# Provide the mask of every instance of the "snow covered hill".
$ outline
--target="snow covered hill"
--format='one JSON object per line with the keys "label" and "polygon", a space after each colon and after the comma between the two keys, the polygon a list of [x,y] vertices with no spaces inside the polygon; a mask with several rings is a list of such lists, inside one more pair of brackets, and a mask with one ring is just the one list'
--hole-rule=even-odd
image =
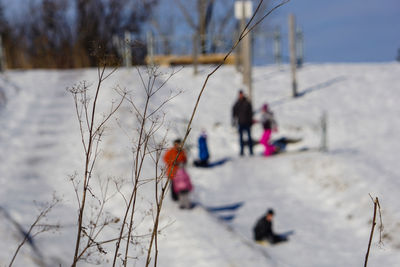
{"label": "snow covered hill", "polygon": [[[400,171],[398,165],[400,126],[400,65],[396,63],[373,64],[307,64],[298,73],[299,97],[291,98],[289,66],[254,67],[254,109],[258,110],[267,101],[277,117],[279,130],[272,138],[283,136],[302,138],[300,143],[289,145],[288,150],[294,151],[307,147],[308,151],[266,158],[261,156],[262,148],[257,146],[255,156],[238,157],[238,134],[231,124],[231,108],[241,84],[241,76],[231,67],[223,67],[211,78],[201,101],[187,145],[190,163],[197,157],[196,138],[204,128],[207,132],[212,161],[229,157],[229,162],[211,169],[198,169],[189,164],[188,169],[195,189],[191,198],[206,205],[221,205],[241,201],[245,204],[234,213],[235,219],[228,223],[221,222],[199,207],[189,211],[181,210],[168,197],[162,213],[159,246],[159,266],[308,266],[361,266],[364,262],[374,206],[369,195],[380,198],[384,228],[383,236],[384,246],[378,245],[379,232],[376,232],[368,266],[398,266],[400,261],[400,205],[398,201]],[[38,213],[40,204],[51,200],[53,193],[62,198],[62,203],[55,207],[47,217],[46,223],[59,223],[62,227],[54,233],[44,233],[34,238],[35,250],[29,245],[24,246],[14,266],[36,266],[38,254],[48,266],[70,266],[73,253],[77,209],[75,193],[68,176],[82,169],[83,152],[72,98],[65,89],[83,81],[96,83],[97,71],[92,69],[61,71],[40,70],[26,71],[9,71],[0,75],[0,237],[0,266],[7,266],[22,236],[13,221],[28,229]],[[199,76],[193,76],[191,67],[183,68],[169,80],[159,98],[155,99],[158,104],[172,91],[184,91],[164,107],[167,124],[160,131],[160,137],[168,130],[168,141],[183,136],[185,127],[204,79],[212,67],[204,66]],[[103,157],[97,167],[97,172],[102,178],[111,177],[130,178],[130,144],[124,127],[133,127],[130,109],[125,105],[118,112],[103,141]],[[258,247],[251,242],[253,224],[269,208],[274,208],[276,212],[274,227],[277,232],[295,231],[288,242],[278,246]],[[105,111],[116,96],[109,89],[117,85],[134,92],[138,100],[143,98],[142,85],[136,70],[123,68],[114,73],[106,83],[101,109]],[[325,112],[328,123],[328,152],[320,152],[321,138],[320,119]],[[117,217],[123,207],[120,201],[110,204],[108,211]],[[144,192],[140,209],[145,213],[151,208]],[[148,229],[151,218],[145,216],[139,230]],[[110,253],[103,256],[99,266],[109,266]],[[261,126],[257,124],[253,128],[253,137],[258,138],[261,134]],[[140,256],[136,266],[141,266],[144,260],[142,250],[134,251]],[[149,164],[143,168],[151,176],[154,168]],[[165,73],[171,73],[171,69],[159,69]],[[82,262],[79,266],[92,266]]]}

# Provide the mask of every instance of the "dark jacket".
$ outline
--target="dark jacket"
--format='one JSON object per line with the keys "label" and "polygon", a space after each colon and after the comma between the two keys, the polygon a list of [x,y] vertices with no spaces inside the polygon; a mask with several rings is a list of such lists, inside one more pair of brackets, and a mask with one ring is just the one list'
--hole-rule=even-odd
{"label": "dark jacket", "polygon": [[269,240],[273,239],[275,235],[273,232],[272,227],[272,223],[271,221],[267,221],[265,215],[258,220],[253,230],[254,232],[254,239],[257,241],[265,240]]}
{"label": "dark jacket", "polygon": [[241,126],[249,127],[251,126],[253,121],[252,118],[253,117],[252,106],[250,102],[245,98],[241,98],[243,99],[240,99],[234,104],[233,109],[233,118],[238,121],[236,122]]}

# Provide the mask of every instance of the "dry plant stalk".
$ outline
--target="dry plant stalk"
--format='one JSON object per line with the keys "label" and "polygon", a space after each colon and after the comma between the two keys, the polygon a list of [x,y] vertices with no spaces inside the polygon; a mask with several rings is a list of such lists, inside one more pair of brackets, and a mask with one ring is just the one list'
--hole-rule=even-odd
{"label": "dry plant stalk", "polygon": [[380,222],[379,231],[380,236],[379,240],[379,243],[382,243],[382,237],[383,227],[381,211],[380,203],[379,202],[378,197],[377,196],[374,200],[371,195],[370,195],[372,202],[373,200],[374,206],[374,211],[373,216],[371,229],[368,246],[367,251],[365,258],[365,260],[364,267],[367,267],[370,250],[370,248],[372,243],[374,231],[376,224],[377,210],[379,213]]}
{"label": "dry plant stalk", "polygon": [[[137,130],[138,140],[133,144],[132,171],[131,179],[133,187],[127,199],[126,203],[127,207],[123,216],[120,232],[116,244],[112,266],[116,265],[117,260],[120,256],[124,267],[128,264],[129,247],[132,237],[132,233],[135,223],[134,221],[136,209],[138,193],[139,188],[143,179],[142,175],[143,165],[148,156],[154,162],[155,175],[153,179],[155,183],[155,201],[158,215],[161,208],[162,202],[164,198],[168,183],[162,183],[163,178],[165,178],[165,172],[161,170],[161,155],[165,147],[165,136],[159,143],[154,136],[164,123],[164,115],[160,116],[157,114],[162,111],[163,106],[170,101],[180,93],[172,94],[160,103],[152,110],[150,110],[150,102],[165,85],[176,72],[171,73],[160,85],[156,84],[160,75],[156,67],[152,67],[147,69],[148,81],[145,80],[139,68],[137,70],[145,93],[144,106],[142,110],[134,101],[133,97],[127,96],[126,99],[136,116],[140,126]],[[153,230],[151,237],[150,246],[147,257],[149,260],[152,244],[156,234]],[[120,253],[121,243],[125,238],[125,252],[121,255]],[[156,226],[152,229],[158,229],[158,217],[153,221]]]}
{"label": "dry plant stalk", "polygon": [[[98,80],[93,101],[91,103],[88,91],[90,86],[84,82],[67,90],[72,94],[74,100],[76,113],[79,123],[82,144],[84,149],[85,159],[83,178],[83,183],[79,189],[79,182],[75,182],[76,174],[70,178],[73,184],[77,198],[79,207],[78,226],[75,250],[72,266],[76,266],[77,262],[83,257],[85,252],[91,247],[96,246],[101,252],[101,247],[95,239],[107,223],[103,223],[98,231],[93,230],[99,226],[94,223],[91,227],[85,223],[84,218],[88,193],[96,197],[91,191],[90,186],[92,175],[99,152],[99,146],[106,124],[119,108],[124,100],[125,93],[122,93],[121,98],[116,104],[113,104],[108,114],[104,115],[97,123],[97,108],[99,100],[99,94],[103,83],[109,76],[117,70],[114,68],[108,73],[106,73],[107,65],[105,60],[98,69]],[[87,239],[85,247],[81,249],[81,239],[84,235]],[[86,229],[91,229],[89,234]],[[105,241],[100,242],[104,243]]]}
{"label": "dry plant stalk", "polygon": [[33,242],[33,238],[42,233],[47,232],[54,229],[57,229],[61,226],[57,225],[39,224],[47,215],[61,200],[53,195],[53,199],[52,202],[46,205],[39,214],[31,225],[28,231],[26,232],[22,229],[20,229],[21,233],[23,233],[24,237],[23,239],[18,245],[16,249],[8,266],[11,267],[14,263],[21,248],[28,242],[32,245],[33,249],[39,254],[39,253],[34,246]]}

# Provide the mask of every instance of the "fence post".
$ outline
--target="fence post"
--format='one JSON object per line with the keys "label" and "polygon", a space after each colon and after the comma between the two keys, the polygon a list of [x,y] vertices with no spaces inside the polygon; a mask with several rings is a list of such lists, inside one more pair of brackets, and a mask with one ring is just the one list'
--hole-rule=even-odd
{"label": "fence post", "polygon": [[297,63],[297,67],[300,68],[302,67],[304,60],[304,35],[302,29],[299,27],[297,27],[296,34],[296,47]]}
{"label": "fence post", "polygon": [[289,14],[289,39],[290,57],[291,69],[292,83],[292,87],[293,97],[297,97],[297,91],[296,70],[296,51],[295,30],[295,18],[293,14]]}
{"label": "fence post", "polygon": [[132,65],[132,61],[131,44],[131,33],[127,31],[125,31],[124,36],[124,63],[125,67],[131,67]]}
{"label": "fence post", "polygon": [[147,64],[153,65],[154,63],[154,39],[153,35],[151,31],[148,31],[147,34],[147,54],[148,60]]}
{"label": "fence post", "polygon": [[198,54],[199,54],[198,50],[199,42],[199,38],[198,34],[195,33],[193,36],[193,61],[194,75],[197,75],[198,73]]}
{"label": "fence post", "polygon": [[328,112],[324,111],[321,117],[321,140],[320,151],[324,152],[328,151],[328,150],[327,141],[328,143],[327,134],[327,113]]}
{"label": "fence post", "polygon": [[282,61],[282,57],[281,40],[281,35],[280,28],[279,26],[275,28],[274,35],[274,58],[275,64],[280,65],[281,65]]}

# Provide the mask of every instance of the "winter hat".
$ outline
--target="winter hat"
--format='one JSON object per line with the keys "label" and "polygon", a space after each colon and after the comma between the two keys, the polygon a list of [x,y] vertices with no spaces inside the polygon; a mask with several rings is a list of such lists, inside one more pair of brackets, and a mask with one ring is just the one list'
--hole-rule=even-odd
{"label": "winter hat", "polygon": [[200,135],[201,136],[206,138],[207,137],[207,133],[205,129],[202,129]]}
{"label": "winter hat", "polygon": [[173,143],[174,144],[179,143],[179,144],[183,141],[179,138],[178,138],[174,140]]}
{"label": "winter hat", "polygon": [[270,207],[267,211],[267,215],[274,215],[274,210],[271,208]]}
{"label": "winter hat", "polygon": [[268,104],[265,103],[262,107],[263,112],[264,111],[267,111],[269,109]]}

